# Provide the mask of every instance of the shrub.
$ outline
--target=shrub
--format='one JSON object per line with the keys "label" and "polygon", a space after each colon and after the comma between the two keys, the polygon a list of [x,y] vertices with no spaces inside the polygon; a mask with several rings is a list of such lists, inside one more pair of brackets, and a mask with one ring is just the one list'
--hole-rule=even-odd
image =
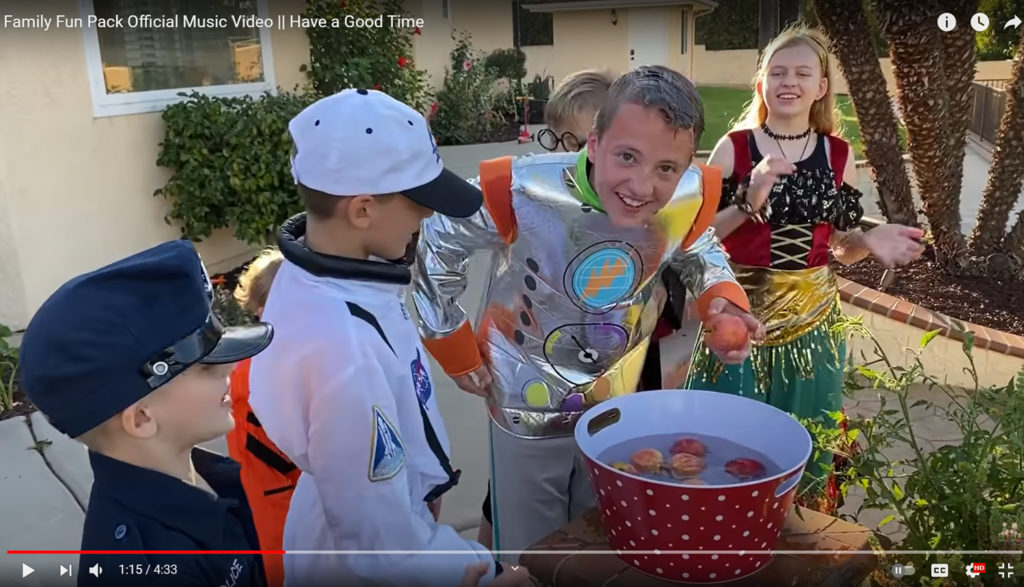
{"label": "shrub", "polygon": [[554,79],[550,76],[543,77],[539,74],[535,74],[534,78],[527,86],[527,94],[535,100],[544,101],[549,100]]}
{"label": "shrub", "polygon": [[517,91],[522,81],[527,76],[526,65],[526,55],[520,48],[511,48],[509,49],[499,49],[490,53],[484,60],[484,66],[491,71],[496,78],[508,80],[510,90]]}
{"label": "shrub", "polygon": [[172,169],[173,174],[164,187],[153,193],[168,199],[171,205],[165,220],[180,222],[182,236],[195,240],[207,239],[214,229],[232,227],[236,237],[248,243],[260,245],[272,241],[277,227],[287,218],[302,208],[290,171],[291,138],[287,131],[288,121],[314,100],[308,93],[267,94],[260,97],[213,98],[194,91],[187,100],[169,106],[162,115],[166,128],[157,164]]}
{"label": "shrub", "polygon": [[[347,88],[371,88],[380,90],[422,112],[427,102],[426,73],[413,67],[413,35],[420,33],[418,29],[403,29],[390,26],[385,19],[384,27],[311,27],[306,30],[310,43],[310,65],[306,71],[314,89],[321,96],[331,95]],[[393,15],[409,16],[400,0],[308,0],[305,15],[310,18],[339,19],[343,24],[345,15],[361,18],[370,18]]]}
{"label": "shrub", "polygon": [[446,70],[443,84],[436,97],[436,104],[431,123],[431,128],[438,145],[466,144],[482,141],[504,124],[504,120],[494,109],[496,97],[493,90],[495,78],[493,72],[482,66],[482,55],[472,47],[471,36],[467,33],[461,33],[450,55],[450,65]]}

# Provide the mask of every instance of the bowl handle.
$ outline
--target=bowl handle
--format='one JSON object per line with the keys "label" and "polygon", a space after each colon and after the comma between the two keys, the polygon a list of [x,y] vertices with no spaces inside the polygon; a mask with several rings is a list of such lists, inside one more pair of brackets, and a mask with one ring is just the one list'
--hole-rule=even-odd
{"label": "bowl handle", "polygon": [[789,476],[781,480],[774,493],[775,497],[780,497],[798,484],[802,477],[804,468],[800,468]]}
{"label": "bowl handle", "polygon": [[588,422],[587,429],[588,434],[592,436],[604,429],[620,421],[621,413],[618,408],[613,408],[594,417]]}

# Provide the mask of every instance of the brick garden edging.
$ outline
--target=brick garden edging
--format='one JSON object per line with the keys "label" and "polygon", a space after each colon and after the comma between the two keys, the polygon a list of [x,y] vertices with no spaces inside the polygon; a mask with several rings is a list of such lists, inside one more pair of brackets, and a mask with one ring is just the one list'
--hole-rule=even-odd
{"label": "brick garden edging", "polygon": [[887,317],[893,320],[919,328],[925,331],[941,329],[941,335],[959,341],[963,340],[962,330],[954,327],[954,322],[959,322],[965,329],[974,333],[974,347],[980,348],[1024,359],[1024,337],[964,321],[955,319],[943,314],[837,276],[841,300],[850,304]]}

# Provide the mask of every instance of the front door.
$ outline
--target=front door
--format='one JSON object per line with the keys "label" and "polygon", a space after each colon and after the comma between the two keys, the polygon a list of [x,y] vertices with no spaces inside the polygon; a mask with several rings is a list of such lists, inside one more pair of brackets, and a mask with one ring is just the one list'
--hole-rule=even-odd
{"label": "front door", "polygon": [[666,8],[630,8],[628,12],[629,42],[629,68],[632,69],[642,65],[668,65],[669,31],[670,16]]}

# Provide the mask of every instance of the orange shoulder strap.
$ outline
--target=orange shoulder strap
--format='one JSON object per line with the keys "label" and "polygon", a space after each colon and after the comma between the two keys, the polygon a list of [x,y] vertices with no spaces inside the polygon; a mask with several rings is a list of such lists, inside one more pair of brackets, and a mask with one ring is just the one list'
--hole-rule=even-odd
{"label": "orange shoulder strap", "polygon": [[517,232],[516,221],[512,205],[512,156],[498,158],[482,161],[479,168],[480,182],[484,203],[494,222],[499,234],[506,243],[510,244],[516,240]]}
{"label": "orange shoulder strap", "polygon": [[720,168],[696,163],[702,174],[702,191],[703,201],[689,233],[681,245],[683,249],[689,248],[711,225],[718,210],[722,187],[722,173]]}

